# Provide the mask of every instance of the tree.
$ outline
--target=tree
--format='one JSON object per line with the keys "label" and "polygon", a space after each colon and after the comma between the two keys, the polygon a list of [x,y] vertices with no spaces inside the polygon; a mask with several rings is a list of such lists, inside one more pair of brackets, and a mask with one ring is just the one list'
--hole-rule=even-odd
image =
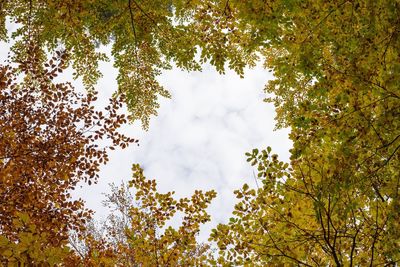
{"label": "tree", "polygon": [[244,188],[236,194],[243,200],[236,206],[235,217],[226,225],[220,225],[211,237],[219,243],[223,255],[232,257],[239,263],[254,261],[262,265],[284,263],[315,266],[324,265],[394,265],[400,260],[399,249],[400,236],[399,213],[399,128],[398,119],[400,103],[398,86],[399,26],[399,7],[396,1],[283,1],[266,2],[258,1],[228,1],[229,9],[234,11],[235,20],[254,34],[257,50],[265,56],[265,66],[273,71],[275,79],[266,84],[266,92],[273,94],[267,101],[275,103],[277,111],[278,127],[292,127],[290,137],[294,143],[291,152],[291,169],[270,156],[269,150],[259,154],[257,149],[248,155],[251,162],[258,165],[259,176],[265,186],[256,191]]}
{"label": "tree", "polygon": [[[7,65],[0,68],[0,188],[0,261],[5,264],[14,261],[27,264],[53,263],[61,259],[67,250],[68,232],[73,231],[80,232],[84,230],[85,224],[93,212],[84,208],[82,200],[71,200],[70,192],[80,181],[89,183],[96,182],[100,165],[108,161],[108,151],[118,146],[125,147],[129,144],[136,141],[117,132],[118,127],[127,122],[126,116],[118,114],[118,109],[122,106],[121,99],[114,98],[106,108],[107,114],[95,110],[92,103],[96,100],[95,94],[82,95],[75,92],[70,83],[55,83],[51,81],[66,67],[65,61],[68,56],[64,51],[58,51],[45,67],[40,64],[40,49],[33,43],[28,43],[29,56],[14,67]],[[105,139],[105,145],[101,146],[95,141],[99,139]],[[50,254],[46,254],[47,249]]]}
{"label": "tree", "polygon": [[[118,94],[126,95],[126,101],[134,119],[141,119],[146,128],[150,114],[155,114],[159,95],[169,95],[156,81],[156,75],[173,63],[186,70],[198,70],[202,62],[210,61],[221,73],[226,65],[242,75],[244,66],[253,64],[261,56],[266,67],[273,71],[275,79],[266,84],[266,92],[272,94],[267,100],[276,106],[278,127],[292,127],[290,137],[293,142],[290,166],[280,162],[268,149],[260,153],[257,149],[248,155],[250,163],[257,165],[263,186],[255,191],[245,186],[236,195],[243,200],[236,206],[235,215],[228,224],[219,226],[212,236],[221,249],[221,262],[243,264],[252,261],[260,265],[274,264],[321,265],[396,265],[399,261],[400,220],[399,207],[400,163],[399,94],[399,3],[395,1],[304,1],[294,0],[262,1],[258,0],[160,1],[33,1],[7,1],[1,4],[1,22],[8,18],[22,26],[12,34],[17,41],[13,48],[14,62],[24,62],[30,51],[26,43],[31,40],[37,45],[38,63],[46,62],[46,49],[53,51],[62,46],[71,56],[64,63],[72,65],[90,90],[98,77],[97,63],[106,57],[95,50],[97,45],[112,43],[115,65],[120,69]],[[7,33],[4,25],[1,32],[4,39]],[[196,52],[200,52],[200,60],[195,60]]]}
{"label": "tree", "polygon": [[[133,177],[128,186],[124,185],[117,187],[113,184],[111,194],[106,195],[105,205],[113,210],[101,228],[97,228],[92,226],[85,237],[80,243],[78,239],[73,240],[73,245],[82,257],[83,266],[96,266],[100,263],[112,266],[207,266],[213,256],[209,244],[199,244],[196,240],[201,225],[209,221],[210,217],[205,210],[216,195],[215,191],[202,192],[196,190],[191,198],[174,199],[173,192],[159,193],[156,188],[156,181],[146,179],[141,168],[137,163],[132,166]],[[176,228],[167,225],[173,217],[182,214],[182,224]],[[135,187],[135,194],[130,193],[131,187]]]}
{"label": "tree", "polygon": [[[222,25],[227,29],[231,27],[226,21],[214,21],[215,15],[224,12],[225,3],[209,1],[193,1],[189,2],[180,0],[168,1],[159,0],[147,1],[134,0],[102,1],[85,0],[81,1],[32,0],[28,1],[8,1],[0,3],[1,40],[7,40],[6,19],[21,25],[16,31],[11,33],[16,42],[13,48],[15,59],[24,58],[26,54],[24,42],[33,38],[43,51],[48,50],[53,51],[61,46],[70,54],[67,64],[71,64],[75,70],[75,77],[81,76],[85,85],[91,89],[101,75],[98,70],[98,61],[106,60],[106,56],[95,49],[102,45],[112,44],[112,56],[119,71],[118,82],[118,92],[126,95],[126,102],[133,118],[142,120],[144,128],[148,127],[149,117],[156,114],[158,96],[169,97],[169,93],[157,82],[156,78],[162,70],[171,68],[172,61],[179,67],[186,70],[200,70],[202,62],[209,61],[222,73],[226,62],[241,75],[245,65],[254,65],[256,57],[239,47],[236,42],[230,44],[225,41],[227,34],[215,29],[215,25]],[[194,58],[200,52],[200,61]]]}
{"label": "tree", "polygon": [[[394,264],[398,258],[396,230],[393,207],[377,198],[369,198],[357,182],[349,183],[342,187],[328,179],[332,171],[319,167],[325,163],[323,157],[318,161],[310,157],[304,156],[302,161],[292,162],[291,167],[286,163],[279,161],[276,154],[271,154],[271,149],[260,151],[255,150],[248,154],[250,163],[257,166],[262,185],[259,189],[252,189],[246,184],[235,193],[239,201],[228,224],[221,224],[211,233],[211,240],[216,241],[220,249],[221,261],[238,265],[255,264],[261,266],[277,264],[295,264],[303,266],[324,266],[328,265],[343,266],[359,266],[381,264]],[[346,165],[337,164],[337,171],[346,171]],[[340,178],[336,172],[336,177]]]}

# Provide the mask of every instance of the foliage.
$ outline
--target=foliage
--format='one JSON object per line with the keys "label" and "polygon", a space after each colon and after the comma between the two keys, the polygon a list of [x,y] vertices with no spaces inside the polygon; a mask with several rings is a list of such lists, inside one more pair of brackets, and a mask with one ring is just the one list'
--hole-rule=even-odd
{"label": "foliage", "polygon": [[325,266],[329,265],[344,266],[360,266],[383,263],[394,263],[399,256],[396,234],[398,219],[392,216],[397,212],[393,203],[383,202],[378,198],[368,198],[357,182],[349,183],[343,188],[328,178],[330,174],[329,169],[318,168],[324,163],[324,157],[317,161],[310,161],[310,157],[304,156],[304,162],[294,161],[291,166],[278,160],[277,155],[271,155],[271,149],[260,151],[255,150],[252,154],[248,153],[249,161],[257,165],[262,186],[256,190],[245,184],[242,189],[234,191],[240,202],[235,206],[234,215],[226,225],[220,225],[211,233],[211,239],[217,242],[222,257],[221,261],[238,265],[248,265],[255,264],[261,266],[279,264],[295,264],[309,266]]}
{"label": "foliage", "polygon": [[22,266],[26,265],[49,266],[53,266],[63,261],[70,253],[70,251],[65,240],[61,244],[51,242],[47,232],[37,232],[35,224],[30,223],[29,216],[25,213],[18,213],[16,217],[13,221],[13,227],[18,232],[17,235],[18,243],[9,240],[5,235],[0,235],[0,262],[5,266]]}
{"label": "foliage", "polygon": [[[133,119],[140,119],[144,127],[148,128],[149,116],[157,114],[159,96],[170,97],[169,93],[157,82],[156,78],[162,70],[171,68],[171,63],[185,70],[201,70],[200,64],[208,60],[222,73],[226,62],[241,75],[245,65],[254,65],[256,57],[239,46],[236,41],[245,42],[244,36],[237,36],[235,42],[227,42],[227,34],[216,29],[217,24],[233,35],[233,25],[227,21],[218,21],[213,18],[224,11],[225,3],[209,1],[189,1],[175,0],[171,1],[157,0],[147,1],[135,0],[101,1],[87,0],[81,1],[31,0],[29,1],[10,1],[2,2],[0,15],[2,39],[7,41],[6,19],[19,24],[20,28],[11,33],[16,42],[13,48],[16,59],[25,57],[24,41],[34,38],[43,51],[47,49],[53,51],[61,46],[71,55],[68,61],[75,70],[75,77],[81,76],[85,85],[91,90],[101,75],[98,70],[98,61],[107,59],[106,55],[97,51],[98,47],[112,43],[112,56],[115,61],[114,65],[119,69],[118,82],[118,93],[124,94]],[[200,59],[195,58],[200,52]]]}
{"label": "foliage", "polygon": [[254,262],[262,266],[270,264],[291,264],[315,266],[334,265],[338,266],[393,265],[399,262],[400,227],[399,223],[399,147],[399,71],[399,2],[392,1],[229,1],[230,8],[235,10],[237,23],[246,25],[257,36],[254,40],[260,46],[256,49],[265,56],[265,66],[273,71],[275,79],[267,84],[266,91],[272,95],[266,101],[276,104],[278,127],[292,127],[290,137],[294,143],[291,152],[291,169],[273,158],[267,150],[260,153],[256,150],[249,154],[249,161],[258,165],[259,176],[264,185],[256,191],[243,188],[235,193],[241,200],[235,209],[234,217],[227,225],[220,225],[211,238],[217,241],[224,255],[240,264]]}
{"label": "foliage", "polygon": [[[155,180],[146,179],[140,166],[136,164],[132,167],[133,177],[128,186],[124,185],[120,187],[112,186],[112,193],[108,194],[104,204],[113,211],[108,217],[103,226],[99,228],[91,226],[82,244],[78,239],[73,241],[75,249],[83,256],[84,266],[98,266],[100,262],[110,266],[207,266],[208,261],[212,258],[212,252],[208,244],[199,244],[196,240],[201,225],[209,221],[210,217],[205,210],[216,195],[214,191],[203,192],[195,191],[191,198],[174,199],[172,191],[164,194],[157,191]],[[182,214],[182,221],[180,226],[176,228],[168,225],[173,217]],[[134,197],[130,191],[132,187],[136,188]]]}
{"label": "foliage", "polygon": [[[100,164],[108,162],[108,150],[118,146],[125,147],[135,140],[118,133],[117,129],[127,121],[126,117],[117,113],[122,104],[118,98],[113,99],[106,108],[107,114],[95,110],[92,104],[96,97],[92,93],[86,96],[76,93],[69,83],[53,83],[52,81],[65,67],[65,59],[68,55],[59,50],[44,68],[36,58],[41,54],[34,43],[28,43],[29,57],[15,67],[9,65],[0,67],[0,107],[0,199],[0,233],[3,246],[9,247],[14,254],[29,253],[33,249],[44,248],[64,249],[70,230],[82,231],[92,212],[84,208],[82,200],[71,200],[70,191],[74,189],[78,182],[83,181],[89,184],[96,182]],[[36,253],[30,256],[32,261],[27,263],[32,264],[45,255]],[[99,146],[97,139],[105,139],[104,146]],[[7,259],[10,253],[6,249],[2,255]],[[22,227],[18,222],[20,218],[23,223]],[[33,242],[38,246],[29,246]]]}
{"label": "foliage", "polygon": [[[68,85],[55,85],[50,81],[59,69],[72,65],[91,93],[100,74],[97,68],[99,61],[106,57],[95,49],[101,45],[112,44],[112,55],[119,70],[117,96],[123,96],[134,119],[141,119],[145,128],[150,116],[156,114],[157,97],[170,95],[155,81],[161,70],[170,68],[173,63],[186,70],[200,70],[200,64],[208,61],[222,73],[227,66],[242,75],[245,65],[252,66],[260,56],[275,78],[267,83],[268,102],[274,103],[277,111],[277,127],[291,127],[290,137],[293,142],[290,165],[279,161],[269,148],[260,152],[257,148],[247,155],[250,163],[257,166],[261,187],[256,190],[246,185],[235,193],[240,200],[229,223],[219,225],[210,236],[220,248],[220,259],[206,261],[209,250],[194,241],[199,225],[209,219],[204,210],[215,194],[196,192],[193,199],[173,200],[172,193],[162,194],[156,193],[155,182],[145,180],[141,169],[135,164],[132,184],[137,188],[136,199],[138,206],[132,205],[124,188],[113,192],[107,203],[115,205],[123,215],[110,217],[108,227],[109,239],[89,233],[85,240],[86,254],[69,256],[68,261],[89,265],[121,263],[189,265],[201,264],[244,265],[369,266],[398,264],[400,241],[399,154],[400,146],[399,101],[400,6],[398,1],[254,0],[160,1],[119,0],[115,1],[74,1],[32,0],[28,1],[2,1],[0,16],[0,37],[7,41],[6,17],[21,26],[11,34],[15,41],[12,61],[21,65],[18,69],[24,76],[22,86],[12,80],[17,74],[17,68],[3,67],[1,77],[2,102],[0,148],[1,177],[0,196],[7,201],[0,203],[2,245],[23,246],[21,233],[13,230],[18,216],[27,216],[35,226],[34,230],[25,227],[22,233],[33,231],[40,242],[48,242],[40,233],[53,229],[50,240],[56,240],[59,248],[63,249],[67,229],[81,229],[89,214],[72,210],[84,208],[81,202],[68,202],[68,192],[80,179],[91,181],[101,160],[107,161],[106,151],[93,146],[96,138],[109,136],[117,146],[121,138],[123,148],[129,140],[107,132],[126,121],[114,112],[109,114],[118,121],[116,125],[89,107],[94,95],[78,98],[77,109],[67,96],[78,97]],[[178,211],[187,214],[180,229],[169,228],[164,225]],[[67,52],[58,54],[48,67],[42,67],[47,60],[46,53],[57,51],[61,48]],[[91,137],[84,132],[99,120],[101,128]],[[121,99],[115,98],[110,107],[119,108]],[[193,262],[195,255],[201,255],[200,262]],[[26,198],[33,205],[26,207]]]}

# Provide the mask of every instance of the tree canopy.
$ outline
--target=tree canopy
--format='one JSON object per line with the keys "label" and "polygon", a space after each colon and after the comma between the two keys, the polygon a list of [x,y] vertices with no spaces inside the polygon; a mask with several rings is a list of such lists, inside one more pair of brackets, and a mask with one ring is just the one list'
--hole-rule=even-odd
{"label": "tree canopy", "polygon": [[[53,83],[52,81],[65,67],[66,54],[58,51],[45,66],[41,66],[37,58],[40,53],[34,43],[30,43],[28,57],[16,67],[1,66],[0,104],[2,109],[0,115],[0,196],[2,200],[0,204],[0,232],[1,236],[0,251],[12,261],[18,261],[24,264],[34,264],[51,263],[60,257],[46,254],[46,247],[50,250],[49,254],[65,249],[70,231],[82,231],[92,212],[86,209],[82,200],[71,200],[70,193],[80,181],[91,183],[97,181],[100,164],[108,162],[108,151],[118,146],[125,147],[136,140],[125,136],[117,132],[118,127],[127,122],[126,115],[116,113],[122,105],[118,99],[112,99],[106,108],[107,114],[94,110],[93,102],[97,99],[94,94],[82,95],[76,93],[70,83]],[[104,139],[109,142],[102,147],[98,145],[97,139]],[[41,254],[42,249],[45,253]]]}
{"label": "tree canopy", "polygon": [[[200,226],[209,221],[210,217],[205,210],[216,195],[215,191],[202,192],[197,189],[190,198],[174,199],[174,192],[160,193],[156,187],[156,181],[147,179],[144,175],[143,171],[138,164],[134,164],[132,168],[133,176],[128,185],[112,186],[112,191],[107,196],[103,204],[111,208],[112,212],[99,228],[93,227],[89,228],[85,235],[91,238],[86,238],[83,243],[76,240],[81,253],[87,255],[84,259],[84,265],[107,262],[111,265],[128,266],[205,266],[213,257],[212,251],[209,244],[197,243],[196,238],[200,230]],[[182,221],[180,227],[173,227],[168,224],[177,213],[181,213]],[[132,188],[136,190],[132,194]]]}
{"label": "tree canopy", "polygon": [[[43,230],[47,234],[37,236],[44,240],[51,234],[62,237],[48,247],[56,257],[38,262],[60,262],[115,265],[120,261],[147,265],[235,265],[378,266],[396,266],[400,260],[400,163],[399,159],[400,137],[399,113],[400,109],[400,54],[400,3],[396,1],[259,0],[153,1],[125,0],[79,1],[32,0],[28,1],[1,1],[0,38],[6,41],[14,40],[9,66],[2,66],[0,129],[1,194],[7,201],[0,204],[0,249],[3,263],[13,259],[32,263],[32,255],[21,249],[29,258],[14,257],[14,247],[23,246],[27,229],[32,233]],[[107,159],[105,150],[95,148],[94,141],[103,136],[123,147],[134,140],[114,132],[127,119],[113,111],[126,103],[132,120],[139,119],[147,129],[150,116],[157,114],[159,96],[169,97],[169,93],[156,80],[160,72],[175,65],[186,70],[200,70],[202,62],[210,62],[221,74],[227,67],[242,75],[245,66],[254,66],[259,59],[275,76],[266,86],[266,101],[275,104],[277,127],[290,127],[293,144],[290,162],[281,162],[271,149],[255,149],[247,154],[248,160],[257,169],[261,187],[253,189],[246,185],[234,192],[239,200],[231,219],[213,230],[209,240],[217,244],[219,257],[214,259],[207,245],[196,244],[195,237],[199,225],[209,219],[204,210],[214,196],[213,192],[206,193],[196,192],[191,200],[174,200],[171,194],[156,193],[155,182],[146,181],[139,166],[134,165],[134,179],[132,183],[137,190],[137,205],[120,190],[115,191],[108,203],[117,205],[120,210],[129,210],[123,225],[119,219],[111,220],[112,239],[97,238],[83,227],[88,216],[81,202],[70,203],[66,192],[74,187],[77,180],[91,181],[98,169],[98,164]],[[100,48],[104,45],[112,45],[112,56],[119,71],[117,90],[109,108],[111,117],[107,118],[89,108],[99,76],[98,62],[106,59]],[[58,85],[51,82],[53,75],[69,66],[74,68],[76,77],[81,77],[88,90],[88,98],[78,98],[75,106],[67,106],[77,96],[68,85]],[[160,236],[154,235],[177,210],[190,216],[179,230],[168,228]],[[65,238],[73,228],[86,249],[86,255],[77,255],[77,249],[70,251]],[[98,119],[100,128],[95,135],[86,136],[75,126],[80,123],[89,128]],[[7,21],[18,24],[15,32],[7,32]],[[25,197],[36,199],[34,206],[26,206]],[[175,255],[169,264],[159,255]],[[57,232],[45,231],[52,223],[56,223]],[[188,261],[194,254],[205,261]],[[55,58],[49,61],[48,54],[56,54]],[[21,227],[34,221],[34,226]],[[23,74],[21,81],[13,77]],[[59,142],[63,138],[68,138],[70,142]],[[55,216],[61,216],[57,222],[53,222]],[[96,262],[96,257],[106,262]],[[42,154],[35,152],[40,147]],[[123,248],[123,253],[114,253]]]}
{"label": "tree canopy", "polygon": [[[98,48],[104,45],[112,44],[112,55],[115,67],[119,69],[117,94],[122,93],[126,96],[126,103],[133,118],[141,120],[144,127],[148,127],[150,115],[156,115],[159,97],[171,97],[155,78],[165,69],[170,69],[172,63],[185,70],[200,70],[203,62],[208,61],[216,67],[218,71],[223,72],[226,62],[241,75],[245,65],[254,65],[257,57],[249,51],[242,49],[237,41],[243,42],[242,35],[234,42],[227,42],[227,34],[217,29],[217,25],[227,29],[233,26],[227,21],[215,22],[215,16],[221,17],[225,3],[201,1],[140,1],[136,0],[100,1],[85,0],[81,1],[4,1],[0,4],[2,9],[0,38],[7,41],[9,33],[17,41],[13,47],[14,57],[16,61],[26,56],[25,42],[34,39],[43,51],[53,51],[62,48],[71,54],[66,63],[74,68],[76,77],[82,77],[83,82],[88,89],[93,89],[96,82],[101,75],[98,69],[99,61],[108,59]],[[15,32],[7,33],[6,20],[21,25]],[[199,52],[201,57],[196,58]]]}
{"label": "tree canopy", "polygon": [[225,252],[238,258],[238,262],[255,261],[261,264],[286,262],[303,265],[321,265],[354,266],[396,264],[399,260],[399,153],[399,127],[398,120],[399,104],[398,73],[399,41],[397,29],[399,25],[399,3],[395,1],[277,1],[266,3],[255,1],[229,1],[231,8],[237,10],[239,21],[246,24],[258,37],[259,50],[265,57],[265,65],[273,71],[275,79],[267,84],[265,91],[273,95],[265,100],[274,103],[278,113],[277,118],[278,127],[290,126],[293,143],[290,168],[270,157],[269,151],[255,151],[248,155],[250,162],[258,166],[259,175],[265,186],[257,191],[238,192],[238,197],[248,196],[236,206],[235,219],[225,226],[221,225],[216,235],[221,248],[234,245],[233,252]]}

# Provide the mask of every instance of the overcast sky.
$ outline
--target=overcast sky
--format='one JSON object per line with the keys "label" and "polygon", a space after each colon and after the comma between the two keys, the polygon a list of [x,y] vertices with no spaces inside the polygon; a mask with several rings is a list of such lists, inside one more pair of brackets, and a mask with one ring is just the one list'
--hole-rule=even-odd
{"label": "overcast sky", "polygon": [[[159,192],[175,191],[178,197],[190,197],[195,189],[208,190],[213,189],[217,191],[217,196],[208,210],[212,217],[212,222],[203,227],[199,240],[206,240],[210,231],[216,224],[228,221],[236,201],[233,192],[245,183],[255,186],[252,167],[246,162],[245,153],[254,148],[263,148],[271,146],[281,159],[288,160],[291,143],[288,138],[288,130],[274,131],[274,119],[275,115],[273,105],[263,102],[265,95],[263,91],[264,85],[271,77],[269,73],[261,68],[246,71],[244,79],[240,79],[235,73],[229,71],[224,75],[219,75],[211,66],[205,66],[202,72],[184,72],[176,69],[164,72],[158,80],[172,93],[172,99],[160,99],[161,108],[157,117],[152,117],[149,130],[144,132],[138,122],[125,128],[124,132],[139,140],[140,146],[133,146],[124,150],[115,150],[110,156],[110,162],[102,168],[98,184],[78,189],[75,195],[84,198],[88,207],[96,211],[96,219],[104,218],[108,211],[100,205],[104,198],[103,193],[109,191],[109,182],[120,184],[122,180],[128,181],[131,176],[131,164],[136,163],[141,164],[147,178],[157,179]],[[117,87],[116,80],[117,70],[113,68],[112,62],[99,64],[104,77],[98,82],[99,99],[104,100],[108,99]],[[6,45],[1,44],[0,57],[4,60],[8,50]],[[83,89],[79,82],[73,82],[78,89]],[[100,101],[100,106],[107,101]],[[71,79],[68,74],[65,79]]]}
{"label": "overcast sky", "polygon": [[[266,82],[271,78],[270,73],[261,68],[246,71],[244,80],[240,78],[233,72],[229,71],[224,75],[219,75],[211,66],[205,66],[202,72],[187,72],[176,69],[164,72],[159,81],[172,93],[172,99],[161,99],[158,117],[151,118],[149,131],[142,131],[139,122],[123,130],[139,140],[140,146],[133,146],[125,150],[116,150],[111,154],[109,164],[103,167],[98,185],[83,188],[80,194],[87,202],[89,208],[96,210],[98,219],[107,215],[107,211],[101,205],[99,200],[104,198],[101,194],[109,190],[108,184],[112,182],[119,184],[122,180],[128,181],[131,176],[131,163],[140,163],[147,178],[156,179],[160,192],[175,191],[177,196],[189,198],[195,189],[207,190],[212,189],[217,190],[217,197],[210,206],[209,211],[212,216],[212,222],[203,227],[200,239],[206,240],[210,230],[218,223],[227,222],[234,207],[235,199],[233,192],[245,183],[255,187],[253,169],[246,161],[245,153],[254,148],[265,148],[271,146],[274,152],[279,154],[282,159],[288,160],[291,143],[288,138],[288,130],[274,131],[274,120],[275,114],[273,105],[263,102],[265,95],[263,89]],[[97,88],[101,94],[99,98],[106,99],[115,90],[117,71],[110,62],[100,64],[104,77],[100,80]]]}

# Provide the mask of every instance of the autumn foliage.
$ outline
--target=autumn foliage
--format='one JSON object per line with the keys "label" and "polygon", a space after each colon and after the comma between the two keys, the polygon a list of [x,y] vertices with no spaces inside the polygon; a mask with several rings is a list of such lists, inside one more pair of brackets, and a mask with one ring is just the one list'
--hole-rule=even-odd
{"label": "autumn foliage", "polygon": [[265,66],[273,71],[274,77],[266,86],[266,92],[271,94],[266,100],[276,106],[278,127],[291,127],[290,137],[293,142],[290,165],[280,162],[270,149],[248,153],[248,161],[256,166],[262,186],[258,190],[243,189],[236,192],[240,202],[235,208],[234,216],[229,223],[219,225],[212,237],[220,246],[222,258],[232,260],[238,264],[276,265],[287,264],[310,266],[397,266],[400,258],[399,243],[400,238],[399,211],[399,154],[399,66],[399,3],[395,1],[271,1],[264,4],[259,1],[229,1],[238,28],[247,27],[246,33],[254,33],[255,49],[264,55]]}
{"label": "autumn foliage", "polygon": [[[205,265],[244,266],[397,266],[400,261],[400,126],[399,122],[400,106],[400,6],[398,1],[256,0],[199,0],[55,1],[32,0],[28,1],[1,1],[0,6],[0,40],[15,41],[11,49],[10,64],[0,67],[0,262],[4,264],[90,266],[200,266]],[[171,96],[157,81],[158,74],[174,65],[185,70],[200,70],[203,63],[208,62],[221,73],[228,67],[243,76],[245,66],[254,66],[260,60],[275,77],[266,84],[267,101],[276,107],[277,128],[290,127],[292,144],[290,163],[281,162],[269,146],[266,150],[255,149],[247,153],[247,161],[256,168],[259,186],[253,189],[246,184],[234,192],[238,199],[232,217],[212,231],[209,244],[199,244],[196,240],[200,225],[211,219],[205,211],[216,193],[196,191],[191,198],[175,199],[172,193],[158,193],[155,181],[146,179],[139,165],[133,165],[133,178],[128,186],[114,187],[106,202],[114,211],[100,227],[94,227],[90,211],[85,209],[82,200],[71,201],[70,193],[79,182],[96,183],[100,164],[108,162],[108,149],[123,148],[136,141],[116,131],[129,118],[117,112],[123,105],[127,106],[131,120],[141,120],[144,128],[148,128],[150,115],[157,115],[158,98]],[[115,67],[119,70],[117,91],[103,113],[94,108],[96,82],[101,75],[98,69],[98,62],[108,58],[97,49],[102,45],[111,45]],[[69,83],[56,83],[57,77],[68,66],[75,70],[75,78],[81,77],[89,93],[80,95]],[[176,214],[183,214],[182,224],[177,229],[167,225]],[[7,21],[18,24],[8,37]]]}
{"label": "autumn foliage", "polygon": [[[97,266],[101,263],[116,266],[207,266],[213,257],[210,245],[196,242],[196,238],[200,230],[200,226],[210,220],[210,216],[206,213],[206,209],[216,195],[215,191],[204,192],[200,191],[195,191],[191,198],[174,199],[174,192],[160,193],[156,187],[156,181],[147,179],[144,175],[143,171],[138,164],[134,164],[132,168],[133,176],[128,185],[112,186],[112,191],[107,196],[103,204],[112,210],[107,219],[99,225],[92,223],[85,233],[85,238],[70,240],[80,255],[84,255],[83,262],[85,266]],[[170,225],[173,219],[182,222],[178,228]]]}
{"label": "autumn foliage", "polygon": [[[125,115],[118,115],[117,111],[122,105],[118,98],[112,99],[105,113],[94,110],[93,103],[96,98],[93,94],[82,95],[77,93],[69,83],[53,83],[52,81],[63,70],[66,53],[60,51],[43,67],[37,62],[38,52],[34,44],[30,44],[30,57],[14,66],[1,66],[0,104],[1,108],[0,119],[0,199],[0,232],[1,236],[0,251],[9,258],[28,263],[37,263],[36,255],[31,255],[32,242],[40,242],[37,249],[43,250],[48,247],[65,247],[70,231],[82,231],[92,212],[85,209],[81,200],[71,200],[70,193],[80,181],[89,183],[96,182],[100,164],[108,161],[108,149],[118,146],[124,147],[135,140],[119,134],[116,130],[127,121]],[[101,148],[95,140],[106,139],[110,144]],[[20,249],[7,250],[8,241],[17,244]]]}

